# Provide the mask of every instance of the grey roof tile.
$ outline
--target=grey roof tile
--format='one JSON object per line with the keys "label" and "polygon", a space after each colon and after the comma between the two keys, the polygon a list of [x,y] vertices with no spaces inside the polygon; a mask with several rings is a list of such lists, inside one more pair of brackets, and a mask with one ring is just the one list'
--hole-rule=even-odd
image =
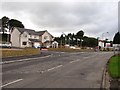
{"label": "grey roof tile", "polygon": [[35,30],[30,29],[18,28],[19,32],[23,33],[25,31],[29,33],[31,35],[39,35],[40,36],[44,34],[46,32],[44,31],[40,31],[36,32]]}

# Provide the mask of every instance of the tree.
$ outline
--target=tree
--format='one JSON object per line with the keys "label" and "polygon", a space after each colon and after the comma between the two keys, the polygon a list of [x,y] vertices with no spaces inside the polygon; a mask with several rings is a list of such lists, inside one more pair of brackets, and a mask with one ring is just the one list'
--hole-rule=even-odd
{"label": "tree", "polygon": [[83,38],[84,34],[84,33],[81,29],[81,31],[77,32],[76,36],[78,36],[76,37],[80,39]]}
{"label": "tree", "polygon": [[97,46],[97,41],[99,41],[95,38],[89,37],[84,36],[83,38],[84,42],[83,40],[83,46],[93,47]]}
{"label": "tree", "polygon": [[8,24],[9,22],[9,29],[12,29],[14,27],[24,28],[24,26],[21,21],[19,21],[15,19],[10,19],[12,20],[9,20]]}
{"label": "tree", "polygon": [[113,44],[120,44],[120,33],[118,32],[117,32],[114,37],[113,42]]}
{"label": "tree", "polygon": [[2,31],[4,35],[5,29],[6,28],[10,30],[14,27],[24,28],[24,26],[21,21],[14,19],[9,19],[9,18],[5,16],[3,17],[2,17],[1,21],[2,19]]}
{"label": "tree", "polygon": [[2,17],[1,21],[2,19],[2,27],[1,28],[4,35],[5,30],[6,32],[5,28],[9,28],[8,27],[9,18],[5,16],[3,17]]}

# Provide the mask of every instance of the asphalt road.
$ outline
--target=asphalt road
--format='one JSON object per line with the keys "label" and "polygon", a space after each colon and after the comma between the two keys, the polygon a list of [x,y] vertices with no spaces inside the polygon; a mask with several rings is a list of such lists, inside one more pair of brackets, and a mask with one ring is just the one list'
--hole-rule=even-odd
{"label": "asphalt road", "polygon": [[[81,52],[77,53],[51,52],[46,52],[50,54],[47,56],[39,57],[29,58],[29,60],[25,59],[20,60],[22,61],[13,60],[14,62],[3,63],[2,66],[2,88],[100,88],[101,84],[103,71],[105,67],[105,65],[108,60],[113,54],[113,52]],[[9,60],[12,61],[12,60],[13,59]]]}

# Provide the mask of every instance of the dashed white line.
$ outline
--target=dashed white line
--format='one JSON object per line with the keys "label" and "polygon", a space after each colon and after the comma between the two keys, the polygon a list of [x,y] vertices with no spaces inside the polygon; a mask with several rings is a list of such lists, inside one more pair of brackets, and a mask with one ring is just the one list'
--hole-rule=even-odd
{"label": "dashed white line", "polygon": [[59,65],[57,66],[49,69],[46,71],[52,71],[50,70],[56,69],[63,66],[64,65]]}
{"label": "dashed white line", "polygon": [[51,56],[53,55],[50,55],[46,56],[37,58],[33,58],[23,59],[19,60],[9,61],[0,62],[0,64],[4,64],[16,62],[28,61],[34,59],[46,58]]}
{"label": "dashed white line", "polygon": [[19,79],[14,81],[13,81],[1,86],[0,85],[1,88],[9,85],[15,83],[23,80],[24,79]]}
{"label": "dashed white line", "polygon": [[69,63],[73,63],[79,61],[79,58],[78,60],[74,60]]}

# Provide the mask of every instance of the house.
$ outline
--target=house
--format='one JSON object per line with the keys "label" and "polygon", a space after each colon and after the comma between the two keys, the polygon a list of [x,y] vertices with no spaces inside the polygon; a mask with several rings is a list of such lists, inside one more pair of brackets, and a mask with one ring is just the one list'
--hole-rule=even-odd
{"label": "house", "polygon": [[12,31],[11,29],[11,43],[13,47],[18,47],[22,48],[27,47],[36,47],[36,48],[41,46],[45,46],[48,47],[49,46],[50,48],[51,44],[51,43],[53,39],[53,37],[47,30],[43,31],[36,31],[31,29],[17,28],[15,26],[15,29],[14,27]]}
{"label": "house", "polygon": [[46,46],[47,48],[51,47],[52,43],[52,42],[54,39],[54,38],[46,29],[45,31],[41,31],[37,32],[39,34],[39,38],[42,44],[42,46]]}
{"label": "house", "polygon": [[53,41],[52,44],[52,48],[58,48],[58,42],[57,41]]}

